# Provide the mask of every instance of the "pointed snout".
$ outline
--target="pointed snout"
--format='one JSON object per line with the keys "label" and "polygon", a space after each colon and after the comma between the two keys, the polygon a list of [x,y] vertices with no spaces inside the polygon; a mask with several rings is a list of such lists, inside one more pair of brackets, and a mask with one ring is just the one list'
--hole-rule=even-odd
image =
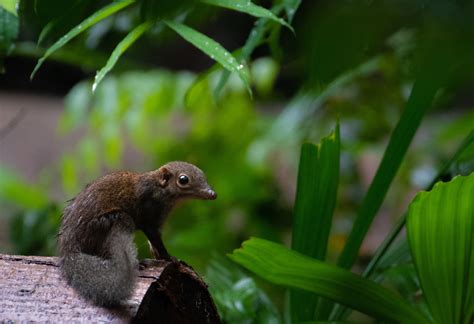
{"label": "pointed snout", "polygon": [[217,193],[211,188],[207,188],[202,190],[201,189],[200,195],[202,199],[211,200],[215,200],[217,197]]}

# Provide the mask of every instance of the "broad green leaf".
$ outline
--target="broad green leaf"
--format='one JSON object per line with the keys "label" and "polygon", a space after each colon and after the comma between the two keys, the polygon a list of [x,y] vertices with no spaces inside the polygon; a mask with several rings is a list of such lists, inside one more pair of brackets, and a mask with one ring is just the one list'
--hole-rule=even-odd
{"label": "broad green leaf", "polygon": [[38,187],[28,183],[21,179],[12,171],[4,168],[0,168],[0,201],[6,202],[10,202],[20,207],[32,209],[39,209],[44,207],[48,202],[48,198],[43,188]]}
{"label": "broad green leaf", "polygon": [[243,243],[243,247],[234,251],[229,257],[233,260],[266,280],[279,285],[310,291],[318,295],[332,300],[379,319],[404,323],[421,323],[428,322],[426,318],[400,297],[391,291],[371,281],[342,268],[314,259],[305,256],[297,252],[288,249],[282,245],[258,238],[252,238]]}
{"label": "broad green leaf", "polygon": [[256,5],[249,0],[202,0],[202,2],[212,5],[246,13],[255,17],[269,19],[274,21],[288,28],[294,33],[294,29],[284,20],[278,17],[271,11],[263,7]]}
{"label": "broad green leaf", "polygon": [[[325,259],[334,208],[336,203],[339,174],[340,143],[339,134],[339,126],[336,126],[336,130],[322,140],[319,145],[303,144],[300,157],[294,213],[292,244],[292,249],[303,254],[319,260]],[[307,321],[313,319],[317,298],[314,294],[293,289],[290,294],[291,315],[293,321]]]}
{"label": "broad green leaf", "polygon": [[52,45],[38,61],[30,77],[32,79],[45,60],[53,53],[59,49],[81,33],[97,23],[113,14],[118,11],[134,3],[134,0],[125,0],[123,1],[115,2],[97,11],[78,25],[71,30]]}
{"label": "broad green leaf", "polygon": [[244,65],[244,64],[238,62],[231,53],[230,53],[218,43],[212,39],[201,33],[183,24],[176,22],[166,20],[165,23],[172,29],[186,40],[198,48],[206,54],[212,59],[217,61],[219,63],[226,69],[231,72],[236,72],[245,85],[249,93],[251,94],[249,73]]}
{"label": "broad green leaf", "polygon": [[94,92],[96,88],[101,81],[109,71],[113,68],[120,57],[143,33],[150,29],[151,25],[151,22],[144,22],[131,31],[116,47],[109,58],[105,66],[99,71],[96,73],[95,80],[92,86],[92,91]]}
{"label": "broad green leaf", "polygon": [[13,41],[17,38],[19,27],[19,20],[17,16],[13,13],[0,6],[0,68],[2,68],[3,62],[2,63],[3,58],[10,53],[13,48]]}
{"label": "broad green leaf", "polygon": [[359,249],[371,225],[373,220],[381,206],[387,192],[401,164],[411,142],[427,110],[431,107],[431,103],[436,93],[439,86],[437,80],[431,79],[426,75],[417,79],[414,85],[410,96],[400,119],[397,124],[390,138],[389,143],[384,154],[375,176],[365,196],[359,209],[351,231],[340,256],[337,264],[345,268],[350,268],[354,263],[357,257]]}
{"label": "broad green leaf", "polygon": [[447,183],[437,183],[431,191],[419,193],[410,205],[407,218],[407,235],[412,255],[421,284],[423,293],[435,322],[440,323],[472,323],[474,316],[474,173],[468,176],[459,176]]}

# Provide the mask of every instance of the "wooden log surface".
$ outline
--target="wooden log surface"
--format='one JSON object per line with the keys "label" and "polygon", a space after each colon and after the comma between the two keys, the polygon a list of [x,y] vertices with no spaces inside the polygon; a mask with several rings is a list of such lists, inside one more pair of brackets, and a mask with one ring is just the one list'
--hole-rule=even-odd
{"label": "wooden log surface", "polygon": [[182,323],[216,323],[220,322],[215,306],[205,284],[189,266],[170,262],[155,262],[150,266],[140,270],[138,280],[132,296],[124,305],[113,308],[105,308],[96,306],[80,296],[68,285],[59,272],[58,261],[57,257],[47,257],[4,255],[0,254],[0,321],[26,322],[25,321],[62,323],[63,322],[106,322],[110,323],[145,322],[171,323],[177,320]]}

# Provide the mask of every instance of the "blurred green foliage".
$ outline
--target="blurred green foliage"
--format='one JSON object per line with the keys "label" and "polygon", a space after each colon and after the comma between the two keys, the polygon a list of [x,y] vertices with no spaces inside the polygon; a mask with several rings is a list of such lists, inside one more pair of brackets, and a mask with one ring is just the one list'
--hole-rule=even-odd
{"label": "blurred green foliage", "polygon": [[[392,220],[400,216],[411,192],[426,187],[463,137],[473,129],[472,95],[473,57],[472,1],[426,0],[340,1],[312,1],[284,0],[247,2],[218,0],[195,1],[139,0],[121,10],[105,15],[96,14],[102,8],[119,2],[101,1],[24,0],[20,2],[16,16],[17,1],[0,2],[0,56],[45,58],[69,64],[84,70],[88,78],[74,86],[65,99],[65,109],[58,126],[61,136],[79,136],[77,143],[66,149],[56,164],[47,168],[36,184],[32,185],[6,168],[0,167],[0,201],[9,217],[12,253],[55,255],[54,242],[63,201],[72,198],[88,182],[110,171],[138,165],[137,171],[153,170],[169,160],[186,160],[202,167],[220,198],[214,202],[189,202],[175,211],[165,227],[164,240],[170,252],[203,272],[207,268],[207,279],[223,319],[229,322],[282,322],[282,317],[253,280],[219,258],[211,259],[211,252],[226,253],[251,235],[290,243],[291,213],[300,145],[305,141],[316,142],[340,120],[341,147],[338,201],[328,243],[327,260],[334,261],[341,250],[376,165],[371,165],[371,157],[379,158],[416,81],[421,82],[418,94],[434,100],[408,153],[381,208]],[[385,284],[422,309],[426,309],[426,303],[418,294],[419,286],[407,246],[402,239],[400,245],[389,249],[370,278]],[[199,75],[187,71],[173,72],[162,67],[182,66],[202,70],[204,65],[194,65],[200,58],[186,48],[174,47],[174,30],[217,63]],[[469,145],[442,175],[442,179],[472,172],[474,165],[474,145]],[[149,255],[145,236],[138,232],[136,239],[141,258]],[[92,92],[96,70],[101,78],[111,71]],[[88,29],[79,27],[89,16],[94,18]],[[281,297],[272,292],[271,298],[281,307]],[[220,34],[241,29],[237,43],[233,34]],[[52,189],[59,181],[62,190],[53,196]],[[229,20],[229,10],[240,19]],[[169,48],[173,49],[172,55],[161,57]],[[295,34],[283,26],[290,22]],[[249,25],[234,23],[246,19]],[[139,161],[128,161],[131,155]]]}
{"label": "blurred green foliage", "polygon": [[254,279],[250,277],[236,267],[229,260],[215,254],[206,269],[205,278],[211,293],[214,297],[218,310],[222,318],[231,323],[267,323],[272,324],[281,322],[281,319],[276,308],[270,300],[266,293],[258,287]]}
{"label": "blurred green foliage", "polygon": [[10,232],[11,240],[18,252],[25,255],[37,254],[40,255],[50,255],[56,248],[56,235],[58,231],[61,211],[59,207],[55,204],[51,204],[41,209],[34,209],[26,211],[25,213],[21,212],[13,216],[10,223]]}

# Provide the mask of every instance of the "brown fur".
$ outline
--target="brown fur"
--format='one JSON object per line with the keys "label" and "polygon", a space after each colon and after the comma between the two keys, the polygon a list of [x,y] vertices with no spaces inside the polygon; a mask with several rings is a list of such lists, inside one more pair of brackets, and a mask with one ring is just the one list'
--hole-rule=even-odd
{"label": "brown fur", "polygon": [[[126,171],[109,174],[86,186],[68,205],[64,210],[58,238],[62,273],[69,283],[83,296],[100,305],[115,305],[128,298],[132,290],[137,267],[136,253],[133,241],[133,231],[142,230],[149,239],[155,253],[163,258],[170,258],[161,240],[160,229],[167,216],[177,201],[185,198],[216,199],[216,194],[209,186],[203,172],[194,165],[184,162],[171,162],[156,170],[140,174]],[[178,180],[181,174],[189,178],[189,184],[182,186]]]}

